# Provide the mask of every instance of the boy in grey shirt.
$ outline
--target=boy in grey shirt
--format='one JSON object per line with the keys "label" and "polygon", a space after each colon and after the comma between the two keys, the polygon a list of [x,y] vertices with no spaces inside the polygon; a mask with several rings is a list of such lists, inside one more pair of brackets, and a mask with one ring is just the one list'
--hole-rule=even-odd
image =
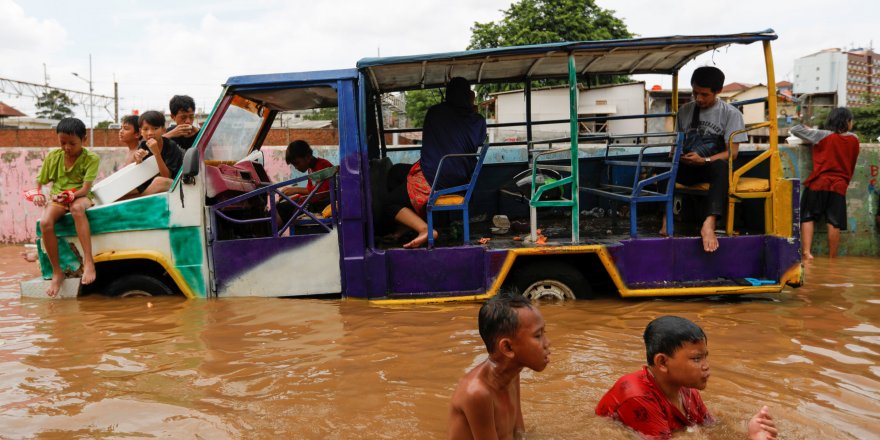
{"label": "boy in grey shirt", "polygon": [[[677,121],[677,131],[686,133],[685,147],[680,160],[676,181],[688,186],[705,182],[709,182],[707,214],[701,228],[704,251],[713,252],[718,249],[719,244],[715,233],[717,218],[723,216],[727,202],[729,184],[728,177],[728,161],[736,158],[739,143],[749,140],[745,133],[737,134],[732,141],[729,153],[726,144],[733,133],[744,128],[743,116],[739,110],[716,97],[723,87],[725,76],[720,69],[708,65],[695,70],[691,79],[694,101],[684,104],[679,110]],[[665,236],[666,221],[664,217],[660,233]]]}

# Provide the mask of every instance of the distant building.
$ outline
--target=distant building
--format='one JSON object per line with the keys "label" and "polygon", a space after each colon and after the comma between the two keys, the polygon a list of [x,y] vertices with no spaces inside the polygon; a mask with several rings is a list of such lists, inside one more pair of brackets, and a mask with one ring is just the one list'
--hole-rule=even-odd
{"label": "distant building", "polygon": [[838,106],[857,107],[866,105],[873,99],[880,98],[880,56],[871,49],[859,49],[847,51],[835,48],[821,51],[795,60],[793,94],[800,97],[807,113],[818,107],[834,107]]}
{"label": "distant building", "polygon": [[[671,89],[663,89],[658,85],[647,91],[647,98],[648,114],[674,113],[678,110],[672,106],[672,101],[673,94]],[[674,120],[673,116],[661,118],[649,118],[646,122],[646,132],[670,132],[675,131]],[[689,89],[678,89],[678,107],[692,100],[692,91]]]}
{"label": "distant building", "polygon": [[14,127],[20,129],[52,129],[56,127],[59,121],[60,120],[54,119],[23,117],[10,117],[5,120],[4,124],[8,127]]}
{"label": "distant building", "polygon": [[[580,87],[578,98],[578,117],[583,118],[622,115],[644,115],[646,108],[645,82],[632,82],[632,83],[595,86],[590,88]],[[567,122],[569,115],[569,86],[557,86],[531,90],[532,122],[543,121],[566,120],[562,123],[532,125],[533,139],[538,140],[565,138],[570,137],[570,128]],[[496,123],[525,123],[525,99],[523,89],[496,93],[491,95],[495,105]],[[644,119],[606,120],[579,122],[580,133],[644,133],[646,128]],[[526,127],[522,126],[491,128],[490,135],[497,141],[522,141],[527,138]]]}

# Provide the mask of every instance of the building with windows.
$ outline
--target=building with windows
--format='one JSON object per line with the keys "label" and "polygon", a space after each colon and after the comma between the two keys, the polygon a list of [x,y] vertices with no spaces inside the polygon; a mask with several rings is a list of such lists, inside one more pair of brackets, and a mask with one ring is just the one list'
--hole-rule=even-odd
{"label": "building with windows", "polygon": [[880,98],[880,56],[871,49],[858,49],[847,51],[835,48],[821,51],[795,60],[794,69],[793,94],[800,97],[805,107],[834,107],[838,106],[857,107],[867,105],[874,99]]}

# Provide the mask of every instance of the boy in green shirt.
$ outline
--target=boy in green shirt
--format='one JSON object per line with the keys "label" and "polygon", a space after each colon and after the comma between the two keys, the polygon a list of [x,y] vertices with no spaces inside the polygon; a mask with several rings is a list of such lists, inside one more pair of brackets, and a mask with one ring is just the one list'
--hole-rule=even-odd
{"label": "boy in green shirt", "polygon": [[[25,196],[37,206],[46,208],[40,221],[41,238],[44,249],[52,266],[53,275],[47,295],[53,298],[57,295],[64,278],[59,259],[58,240],[54,229],[57,221],[68,212],[72,214],[77,234],[83,250],[83,271],[81,284],[90,284],[96,279],[96,273],[91,246],[89,222],[85,210],[93,205],[90,191],[97,176],[100,159],[96,154],[83,148],[83,142],[86,135],[86,128],[83,122],[75,118],[63,118],[58,124],[56,129],[61,149],[52,151],[46,156],[37,179],[36,189],[27,192]],[[49,199],[41,192],[41,186],[53,182]]]}

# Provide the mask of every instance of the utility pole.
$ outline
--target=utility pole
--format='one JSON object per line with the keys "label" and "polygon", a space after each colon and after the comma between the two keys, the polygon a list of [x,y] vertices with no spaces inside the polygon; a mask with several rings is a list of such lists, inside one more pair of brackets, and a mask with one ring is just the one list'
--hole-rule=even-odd
{"label": "utility pole", "polygon": [[89,86],[89,96],[90,104],[88,113],[90,121],[90,147],[94,147],[94,119],[93,115],[94,111],[94,93],[92,77],[92,58],[90,53],[89,56],[89,78],[87,81],[83,78],[76,72],[70,72],[75,76],[80,79],[87,82]]}
{"label": "utility pole", "polygon": [[94,147],[94,94],[92,74],[92,57],[89,53],[89,85],[90,107],[89,115],[90,119],[90,148]]}
{"label": "utility pole", "polygon": [[118,84],[119,83],[114,80],[114,121],[118,124],[120,120],[119,117],[119,105],[118,88]]}

